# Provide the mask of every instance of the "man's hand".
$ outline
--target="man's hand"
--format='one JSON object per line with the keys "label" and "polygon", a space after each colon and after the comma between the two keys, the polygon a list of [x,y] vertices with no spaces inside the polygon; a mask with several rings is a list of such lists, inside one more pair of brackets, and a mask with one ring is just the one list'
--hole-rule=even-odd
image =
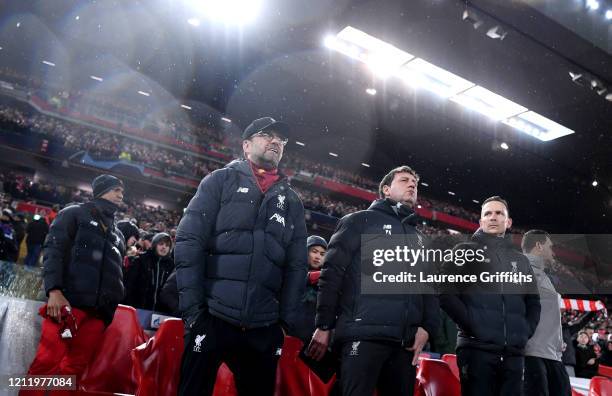
{"label": "man's hand", "polygon": [[64,306],[70,306],[69,302],[68,302],[61,291],[56,289],[49,292],[49,297],[47,305],[47,315],[59,322],[61,321],[61,308]]}
{"label": "man's hand", "polygon": [[595,358],[592,358],[587,361],[587,365],[594,365],[595,363]]}
{"label": "man's hand", "polygon": [[307,355],[317,361],[321,360],[327,351],[330,339],[330,330],[322,330],[317,328],[314,333],[310,343],[307,351]]}
{"label": "man's hand", "polygon": [[418,327],[415,337],[414,343],[412,347],[406,348],[408,351],[412,351],[414,354],[412,362],[412,366],[416,366],[418,362],[418,358],[420,353],[427,342],[429,337],[428,332],[421,327]]}

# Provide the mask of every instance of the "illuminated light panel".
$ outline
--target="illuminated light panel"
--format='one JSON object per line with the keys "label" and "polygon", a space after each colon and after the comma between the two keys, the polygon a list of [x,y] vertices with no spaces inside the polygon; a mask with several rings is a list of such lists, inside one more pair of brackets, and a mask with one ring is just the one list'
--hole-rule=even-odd
{"label": "illuminated light panel", "polygon": [[532,111],[529,111],[503,121],[506,124],[522,132],[532,136],[542,141],[549,141],[575,133],[574,131],[559,124],[539,114]]}
{"label": "illuminated light panel", "polygon": [[417,58],[402,66],[397,75],[407,84],[416,88],[428,90],[442,97],[448,98],[475,86],[475,84],[420,58]]}
{"label": "illuminated light panel", "polygon": [[334,37],[329,35],[323,42],[328,47],[366,64],[377,75],[383,77],[388,77],[395,73],[400,67],[408,61],[414,58],[414,56],[392,45],[374,37],[360,30],[347,26]]}
{"label": "illuminated light panel", "polygon": [[486,89],[480,86],[476,86],[450,98],[450,100],[455,102],[491,118],[498,121],[527,111],[528,109]]}

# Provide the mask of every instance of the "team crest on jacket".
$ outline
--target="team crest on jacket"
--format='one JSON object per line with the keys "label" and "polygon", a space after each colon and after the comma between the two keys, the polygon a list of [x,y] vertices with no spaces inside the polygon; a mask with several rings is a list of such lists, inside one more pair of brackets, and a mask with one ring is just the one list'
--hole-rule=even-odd
{"label": "team crest on jacket", "polygon": [[194,352],[201,352],[201,345],[202,341],[206,338],[206,334],[202,334],[204,335],[196,335],[195,342],[193,349]]}
{"label": "team crest on jacket", "polygon": [[357,356],[359,355],[358,350],[359,344],[360,346],[360,341],[355,341],[357,342],[353,342],[351,346],[351,350],[349,354],[349,356]]}
{"label": "team crest on jacket", "polygon": [[285,208],[285,198],[287,198],[283,195],[281,194],[277,197],[278,199],[277,208],[284,210]]}
{"label": "team crest on jacket", "polygon": [[283,227],[285,227],[285,221],[284,217],[280,215],[277,213],[273,214],[269,220],[273,220],[273,219],[277,221],[278,223],[282,224]]}

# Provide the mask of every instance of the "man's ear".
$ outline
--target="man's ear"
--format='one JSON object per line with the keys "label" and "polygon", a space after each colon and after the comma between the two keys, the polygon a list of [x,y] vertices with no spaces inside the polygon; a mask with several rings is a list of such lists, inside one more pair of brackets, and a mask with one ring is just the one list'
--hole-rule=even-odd
{"label": "man's ear", "polygon": [[512,220],[509,216],[506,220],[506,229],[510,229],[512,225]]}

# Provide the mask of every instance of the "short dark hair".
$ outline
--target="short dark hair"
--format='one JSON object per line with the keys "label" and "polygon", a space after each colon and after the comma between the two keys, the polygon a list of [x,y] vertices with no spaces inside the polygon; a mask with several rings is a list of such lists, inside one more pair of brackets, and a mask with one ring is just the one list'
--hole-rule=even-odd
{"label": "short dark hair", "polygon": [[403,165],[392,169],[389,173],[384,176],[379,185],[379,197],[384,199],[383,186],[390,186],[394,178],[397,173],[410,173],[416,178],[417,184],[420,178],[418,174],[409,166]]}
{"label": "short dark hair", "polygon": [[546,231],[533,229],[525,233],[522,239],[521,246],[523,253],[527,253],[531,252],[538,242],[542,244],[546,242],[547,238],[550,239],[550,235]]}
{"label": "short dark hair", "polygon": [[501,197],[496,195],[488,198],[482,203],[481,208],[485,206],[488,202],[490,202],[494,201],[502,203],[506,208],[506,210],[509,216],[509,206],[507,201]]}

